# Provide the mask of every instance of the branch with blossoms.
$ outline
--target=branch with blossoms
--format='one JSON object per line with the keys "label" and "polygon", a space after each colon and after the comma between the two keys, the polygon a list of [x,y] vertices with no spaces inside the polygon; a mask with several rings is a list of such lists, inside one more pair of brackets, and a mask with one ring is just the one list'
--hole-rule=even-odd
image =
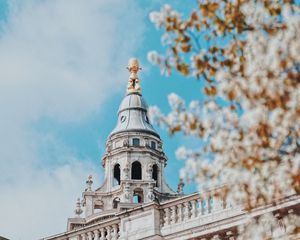
{"label": "branch with blossoms", "polygon": [[199,137],[199,149],[193,150],[182,147],[177,152],[178,157],[186,160],[186,168],[181,173],[195,169],[189,176],[203,187],[229,182],[228,188],[224,188],[222,197],[244,204],[245,209],[250,210],[268,203],[276,204],[276,200],[289,195],[300,193],[300,43],[300,5],[293,1],[212,1],[206,0],[198,2],[198,9],[194,10],[187,19],[183,19],[181,14],[166,4],[159,12],[151,12],[150,19],[157,28],[164,28],[163,43],[167,52],[163,55],[153,51],[148,54],[149,61],[157,65],[169,76],[173,71],[205,81],[203,92],[205,96],[203,104],[196,100],[186,106],[184,100],[172,93],[169,97],[171,112],[164,116],[157,107],[151,110],[154,122],[167,128],[172,135],[178,132]]}

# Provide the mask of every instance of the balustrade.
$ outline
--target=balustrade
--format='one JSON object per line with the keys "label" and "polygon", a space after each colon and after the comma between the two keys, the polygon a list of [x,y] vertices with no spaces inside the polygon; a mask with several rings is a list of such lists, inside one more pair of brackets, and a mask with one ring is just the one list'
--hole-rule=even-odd
{"label": "balustrade", "polygon": [[163,227],[168,225],[182,222],[215,212],[224,209],[226,205],[223,201],[212,197],[212,195],[208,194],[202,196],[199,194],[195,194],[195,195],[180,199],[173,202],[169,202],[162,206],[163,208]]}
{"label": "balustrade", "polygon": [[83,240],[115,240],[119,239],[119,225],[117,224],[113,224],[112,226],[98,227],[100,228],[92,231],[88,231],[85,233],[83,233],[79,234],[78,239]]}

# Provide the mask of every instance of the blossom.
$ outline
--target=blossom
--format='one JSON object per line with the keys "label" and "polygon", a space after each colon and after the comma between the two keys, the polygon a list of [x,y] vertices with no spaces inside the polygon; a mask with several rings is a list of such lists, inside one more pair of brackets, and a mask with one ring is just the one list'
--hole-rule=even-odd
{"label": "blossom", "polygon": [[177,94],[173,93],[172,93],[168,95],[168,100],[170,105],[172,109],[177,109],[181,106],[182,106],[184,102],[182,98],[180,98]]}
{"label": "blossom", "polygon": [[148,61],[153,64],[160,64],[160,60],[161,62],[159,54],[155,51],[150,51],[149,53],[148,51],[147,57]]}
{"label": "blossom", "polygon": [[[164,60],[157,65],[168,70],[169,75],[173,69],[186,76],[192,76],[205,82],[203,90],[206,96],[203,101],[193,100],[187,106],[184,100],[174,93],[168,96],[171,112],[165,115],[161,113],[159,122],[173,134],[178,132],[199,137],[199,148],[191,150],[181,146],[176,152],[177,158],[186,160],[186,164],[182,172],[189,180],[193,179],[201,187],[224,183],[231,187],[224,188],[224,195],[231,204],[243,204],[246,211],[272,202],[291,194],[300,193],[300,72],[300,6],[292,2],[263,1],[214,1],[204,0],[199,3],[199,9],[192,12],[187,19],[182,19],[181,15],[169,6],[163,8],[152,16],[152,20],[158,28],[163,28],[168,36],[167,52],[159,57]],[[263,216],[257,220],[253,219],[240,230],[241,239],[260,239],[279,236],[283,239],[293,230],[286,229],[282,232],[278,226],[278,218],[271,214]],[[291,215],[280,220],[292,229],[297,229],[299,218]]]}

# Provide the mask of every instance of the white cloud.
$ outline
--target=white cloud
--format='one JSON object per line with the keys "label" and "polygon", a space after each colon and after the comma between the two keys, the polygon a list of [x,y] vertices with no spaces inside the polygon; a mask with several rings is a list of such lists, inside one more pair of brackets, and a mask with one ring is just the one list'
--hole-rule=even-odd
{"label": "white cloud", "polygon": [[[99,111],[106,98],[119,91],[123,91],[128,77],[125,68],[128,58],[133,55],[141,42],[143,30],[143,13],[135,1],[111,0],[26,0],[10,1],[10,10],[8,18],[3,27],[4,31],[0,33],[0,193],[0,231],[0,235],[16,239],[34,239],[65,230],[66,218],[71,214],[76,198],[82,189],[85,178],[89,173],[99,171],[100,166],[96,166],[89,160],[78,159],[74,152],[53,136],[42,136],[33,132],[31,126],[42,118],[50,118],[54,121],[63,122],[80,121],[94,111]],[[52,166],[44,153],[40,155],[39,149],[48,144],[53,158]]]}

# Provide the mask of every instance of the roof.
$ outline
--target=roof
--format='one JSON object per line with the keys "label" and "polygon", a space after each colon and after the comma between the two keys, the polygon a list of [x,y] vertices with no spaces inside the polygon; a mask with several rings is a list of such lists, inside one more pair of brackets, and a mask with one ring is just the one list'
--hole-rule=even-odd
{"label": "roof", "polygon": [[120,105],[118,113],[118,118],[117,125],[110,135],[112,135],[121,132],[139,131],[143,132],[147,132],[154,135],[159,136],[151,124],[148,117],[147,112],[148,106],[140,93],[136,92],[132,93],[129,93],[125,96]]}
{"label": "roof", "polygon": [[5,238],[1,236],[0,235],[0,240],[8,240],[10,239]]}

